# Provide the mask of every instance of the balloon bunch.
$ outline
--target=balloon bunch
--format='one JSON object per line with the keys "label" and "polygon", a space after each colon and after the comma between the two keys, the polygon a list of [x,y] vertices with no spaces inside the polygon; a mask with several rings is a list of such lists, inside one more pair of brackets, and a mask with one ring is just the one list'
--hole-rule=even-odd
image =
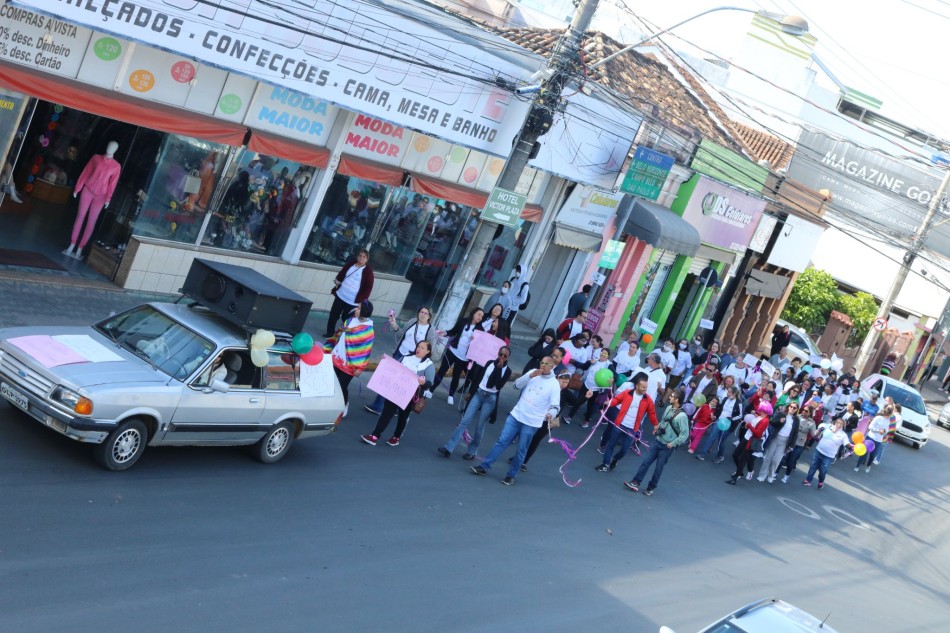
{"label": "balloon bunch", "polygon": [[306,333],[298,333],[293,338],[291,342],[291,346],[294,352],[298,354],[302,362],[308,365],[318,365],[323,359],[324,353],[322,347],[314,344],[312,336]]}
{"label": "balloon bunch", "polygon": [[268,330],[258,329],[252,336],[250,342],[250,353],[252,364],[256,367],[265,367],[269,361],[269,356],[267,350],[269,347],[273,346],[276,341],[274,333]]}
{"label": "balloon bunch", "polygon": [[864,434],[859,431],[855,431],[851,437],[852,442],[854,445],[853,452],[860,457],[866,454],[873,452],[875,449],[875,443],[869,438],[865,438]]}

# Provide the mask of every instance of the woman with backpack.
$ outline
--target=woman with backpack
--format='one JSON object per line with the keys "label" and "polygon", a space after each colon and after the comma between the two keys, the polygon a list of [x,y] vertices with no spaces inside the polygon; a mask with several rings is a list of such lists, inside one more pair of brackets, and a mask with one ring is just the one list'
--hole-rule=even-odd
{"label": "woman with backpack", "polygon": [[[429,340],[429,336],[432,331],[431,323],[433,314],[431,308],[423,306],[418,309],[417,317],[408,323],[400,338],[396,348],[393,354],[393,358],[398,361],[407,356],[413,354],[420,341]],[[384,405],[384,399],[380,394],[371,405],[364,405],[364,409],[375,415],[380,415]],[[389,326],[394,333],[398,333],[402,328],[398,323],[394,313],[389,314]]]}

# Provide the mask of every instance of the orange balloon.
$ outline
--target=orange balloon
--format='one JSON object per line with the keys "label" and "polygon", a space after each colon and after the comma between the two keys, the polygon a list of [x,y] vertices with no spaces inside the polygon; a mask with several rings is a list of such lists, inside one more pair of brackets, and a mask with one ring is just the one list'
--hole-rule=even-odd
{"label": "orange balloon", "polygon": [[644,333],[641,337],[640,339],[642,343],[648,344],[652,342],[653,341],[653,337],[652,335],[648,333]]}

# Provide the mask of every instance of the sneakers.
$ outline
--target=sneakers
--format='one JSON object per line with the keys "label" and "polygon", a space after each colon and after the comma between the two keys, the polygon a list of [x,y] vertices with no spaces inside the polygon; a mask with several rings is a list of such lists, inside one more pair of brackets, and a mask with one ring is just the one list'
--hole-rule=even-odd
{"label": "sneakers", "polygon": [[865,470],[866,473],[869,473],[871,469],[871,468],[869,465]]}
{"label": "sneakers", "polygon": [[585,429],[589,428],[590,424],[590,420],[586,420],[582,423],[581,428]]}
{"label": "sneakers", "polygon": [[520,468],[520,472],[526,472],[527,470],[526,464],[524,463],[523,462]]}
{"label": "sneakers", "polygon": [[696,453],[695,458],[700,461],[704,461],[705,459],[705,457],[703,455],[697,454]]}
{"label": "sneakers", "polygon": [[378,437],[374,435],[361,435],[360,438],[363,442],[372,446],[376,446],[378,441]]}
{"label": "sneakers", "polygon": [[344,418],[346,418],[348,414],[348,403],[344,405],[344,408],[342,416]]}
{"label": "sneakers", "polygon": [[688,454],[693,454],[695,453],[694,449],[688,449]]}
{"label": "sneakers", "polygon": [[571,418],[568,416],[564,416],[562,419],[562,420],[565,424],[570,425],[571,423]]}
{"label": "sneakers", "polygon": [[613,458],[610,463],[609,466],[609,470],[612,471],[616,468],[618,461],[616,458]]}
{"label": "sneakers", "polygon": [[818,490],[819,489],[823,488],[824,484],[824,482],[819,482],[817,486]]}
{"label": "sneakers", "polygon": [[734,477],[730,477],[730,479],[725,480],[725,483],[732,485],[736,485],[738,477],[736,476],[732,476]]}
{"label": "sneakers", "polygon": [[812,482],[806,479],[802,482],[804,486],[811,486],[812,484]]}
{"label": "sneakers", "polygon": [[648,488],[642,492],[646,496],[652,496],[655,490],[654,488]]}
{"label": "sneakers", "polygon": [[787,484],[788,482],[789,477],[790,476],[786,475],[781,478],[781,482],[784,484]]}
{"label": "sneakers", "polygon": [[753,472],[748,472],[745,477],[747,481],[752,481],[753,477]]}
{"label": "sneakers", "polygon": [[878,459],[874,459],[873,462],[874,465],[879,465],[879,463],[880,463]]}
{"label": "sneakers", "polygon": [[442,457],[446,458],[450,458],[451,456],[451,452],[446,449],[445,447],[441,446],[439,447],[438,447],[437,451]]}
{"label": "sneakers", "polygon": [[454,402],[454,397],[451,395],[449,395],[447,399],[447,403],[450,405],[454,405],[455,401]]}
{"label": "sneakers", "polygon": [[372,414],[377,416],[381,414],[381,411],[378,411],[374,409],[369,405],[364,405],[364,409],[368,412]]}
{"label": "sneakers", "polygon": [[471,454],[467,453],[462,456],[463,461],[464,460],[471,460],[475,458],[475,454]]}
{"label": "sneakers", "polygon": [[624,482],[625,487],[634,492],[639,492],[639,482],[635,481]]}
{"label": "sneakers", "polygon": [[509,476],[505,476],[501,481],[501,483],[507,486],[511,486],[515,484],[515,480],[513,477]]}
{"label": "sneakers", "polygon": [[400,438],[396,436],[392,437],[386,442],[388,446],[394,447],[398,446],[400,443]]}
{"label": "sneakers", "polygon": [[764,483],[766,478],[765,479],[765,475],[763,475],[761,476],[756,478],[757,481],[761,483]]}
{"label": "sneakers", "polygon": [[723,462],[725,458],[723,457],[718,457],[714,459],[714,464],[719,464]]}
{"label": "sneakers", "polygon": [[483,476],[487,474],[487,469],[480,465],[470,467],[471,472],[476,475]]}
{"label": "sneakers", "polygon": [[858,472],[860,469],[860,467],[859,466],[855,466],[853,469],[854,472]]}
{"label": "sneakers", "polygon": [[602,455],[605,453],[605,446],[599,446],[597,450],[598,453]]}
{"label": "sneakers", "polygon": [[600,472],[606,472],[610,469],[607,465],[603,464],[598,464],[594,469],[595,471]]}
{"label": "sneakers", "polygon": [[767,477],[767,483],[771,484],[774,482],[775,478],[775,476],[773,475]]}

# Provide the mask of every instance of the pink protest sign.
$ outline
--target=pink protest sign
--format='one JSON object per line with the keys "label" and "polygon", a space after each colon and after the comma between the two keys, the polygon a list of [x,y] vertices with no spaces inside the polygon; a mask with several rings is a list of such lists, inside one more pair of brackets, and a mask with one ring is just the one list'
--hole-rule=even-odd
{"label": "pink protest sign", "polygon": [[371,377],[367,386],[387,400],[394,403],[401,408],[405,408],[412,400],[418,390],[419,382],[417,374],[389,356],[384,356]]}
{"label": "pink protest sign", "polygon": [[486,332],[476,330],[466,355],[469,360],[481,365],[485,365],[490,361],[496,359],[500,348],[505,345],[504,341]]}
{"label": "pink protest sign", "polygon": [[88,362],[86,358],[82,356],[66,345],[47,335],[33,335],[13,338],[7,341],[29,354],[43,366],[48,368],[62,365]]}

